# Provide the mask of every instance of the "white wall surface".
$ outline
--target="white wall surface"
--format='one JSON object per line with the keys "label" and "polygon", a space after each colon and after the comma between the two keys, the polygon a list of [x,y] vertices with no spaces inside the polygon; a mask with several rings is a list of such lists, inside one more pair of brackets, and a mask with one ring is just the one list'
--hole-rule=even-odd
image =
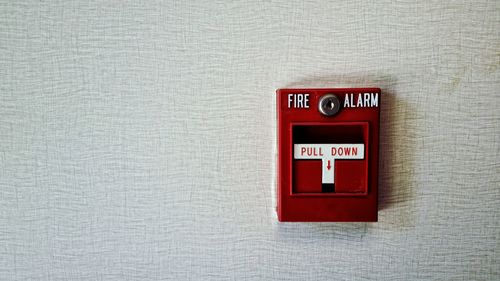
{"label": "white wall surface", "polygon": [[[308,1],[177,1],[0,1],[0,280],[500,280],[500,1]],[[379,223],[278,223],[274,214],[274,157],[275,123],[274,92],[277,87],[304,87],[375,86],[383,89],[380,177]]]}

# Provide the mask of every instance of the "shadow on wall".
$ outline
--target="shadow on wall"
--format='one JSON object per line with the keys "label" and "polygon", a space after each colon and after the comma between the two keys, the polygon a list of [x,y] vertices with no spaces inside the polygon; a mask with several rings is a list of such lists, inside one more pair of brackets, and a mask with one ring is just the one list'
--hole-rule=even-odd
{"label": "shadow on wall", "polygon": [[[314,77],[283,86],[283,88],[335,88],[376,87],[381,88],[380,141],[379,172],[379,223],[311,223],[319,229],[318,235],[329,233],[335,236],[342,235],[349,240],[362,238],[371,228],[397,229],[402,230],[413,227],[415,222],[414,213],[415,183],[413,176],[416,143],[414,122],[407,121],[416,118],[415,111],[405,100],[398,96],[395,90],[397,83],[395,77],[380,75],[360,75],[354,74],[345,75],[334,75],[322,77]],[[289,235],[291,230],[299,225],[310,225],[310,223],[279,224],[278,233]]]}

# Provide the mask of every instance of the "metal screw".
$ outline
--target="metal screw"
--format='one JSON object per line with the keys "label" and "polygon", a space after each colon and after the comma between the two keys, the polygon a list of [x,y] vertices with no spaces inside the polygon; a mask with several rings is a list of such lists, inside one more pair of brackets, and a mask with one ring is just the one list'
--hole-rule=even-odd
{"label": "metal screw", "polygon": [[340,109],[340,100],[335,95],[331,94],[326,94],[328,95],[325,95],[320,98],[318,108],[321,113],[326,116],[332,116],[336,114]]}

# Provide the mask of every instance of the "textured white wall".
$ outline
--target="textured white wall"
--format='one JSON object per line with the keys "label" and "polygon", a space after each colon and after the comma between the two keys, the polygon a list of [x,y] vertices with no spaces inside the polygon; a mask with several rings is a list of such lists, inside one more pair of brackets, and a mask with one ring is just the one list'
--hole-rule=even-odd
{"label": "textured white wall", "polygon": [[[308,1],[214,1],[198,2],[120,1],[97,3],[90,1],[0,1],[0,280],[292,280],[500,280],[500,1],[337,1]],[[382,108],[380,222],[372,224],[299,223],[278,224],[273,213],[275,113],[274,92],[278,87],[373,86],[384,89]]]}

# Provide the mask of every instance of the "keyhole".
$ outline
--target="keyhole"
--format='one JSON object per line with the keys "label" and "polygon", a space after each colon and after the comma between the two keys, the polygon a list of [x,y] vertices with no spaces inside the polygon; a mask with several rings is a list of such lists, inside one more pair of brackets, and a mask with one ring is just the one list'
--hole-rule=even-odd
{"label": "keyhole", "polygon": [[335,104],[330,100],[329,99],[327,105],[329,109],[333,109],[335,106]]}
{"label": "keyhole", "polygon": [[318,108],[321,113],[326,116],[332,116],[336,114],[340,109],[340,102],[336,95],[330,94],[326,94],[328,95],[325,95],[320,98]]}

